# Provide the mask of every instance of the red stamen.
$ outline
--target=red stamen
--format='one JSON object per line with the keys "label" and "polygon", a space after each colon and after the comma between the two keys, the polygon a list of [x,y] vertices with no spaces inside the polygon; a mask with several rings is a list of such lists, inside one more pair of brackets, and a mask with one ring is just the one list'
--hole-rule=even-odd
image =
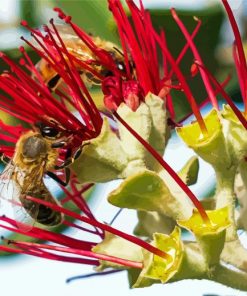
{"label": "red stamen", "polygon": [[170,258],[170,255],[140,239],[138,238],[123,232],[110,226],[106,224],[104,224],[93,219],[89,219],[88,217],[84,217],[67,209],[65,209],[57,205],[52,204],[43,200],[42,200],[28,196],[27,199],[35,202],[39,204],[42,204],[51,208],[56,211],[58,211],[81,221],[89,224],[93,226],[98,227],[105,231],[107,231],[111,233],[121,237],[143,248],[156,255],[166,259]]}
{"label": "red stamen", "polygon": [[245,77],[243,72],[243,68],[240,62],[237,48],[236,44],[234,41],[233,48],[233,56],[237,73],[240,87],[242,98],[246,97],[245,96]]}
{"label": "red stamen", "polygon": [[201,129],[203,135],[207,137],[207,129],[204,121],[196,102],[186,81],[186,80],[181,71],[178,67],[170,52],[168,50],[162,43],[159,35],[153,30],[153,33],[156,39],[160,46],[160,47],[164,54],[167,58],[172,66],[181,84],[181,86],[186,96],[186,97],[191,105],[192,110],[196,118]]}
{"label": "red stamen", "polygon": [[[183,23],[178,16],[174,8],[172,8],[171,11],[171,13],[174,19],[180,28],[186,39],[191,49],[196,60],[198,60],[202,65],[203,63],[201,57],[191,37]],[[218,110],[219,109],[217,100],[216,99],[209,79],[205,73],[202,69],[199,69],[207,92],[209,97],[211,101],[213,106]],[[195,18],[196,21],[200,21],[199,20]]]}
{"label": "red stamen", "polygon": [[247,116],[247,66],[246,59],[244,51],[240,33],[237,24],[230,6],[227,0],[222,0],[223,4],[225,8],[229,18],[235,38],[236,45],[238,53],[240,66],[241,68],[241,74],[244,76],[242,77],[239,76],[240,85],[241,84],[241,80],[244,81],[244,86],[243,93],[244,91],[243,100],[245,107],[245,116]]}
{"label": "red stamen", "polygon": [[91,230],[87,228],[80,226],[74,223],[70,222],[66,220],[62,222],[64,223],[63,224],[70,227],[83,231],[93,234],[97,235],[98,234],[95,230]]}
{"label": "red stamen", "polygon": [[72,248],[62,247],[51,245],[40,244],[36,243],[22,242],[11,240],[8,242],[15,245],[18,247],[30,247],[31,251],[34,248],[42,249],[46,249],[55,251],[68,253],[87,257],[94,258],[101,260],[108,261],[128,267],[141,269],[143,268],[143,264],[141,262],[137,262],[112,256],[107,255],[103,254],[95,253],[91,251],[80,250],[78,249]]}
{"label": "red stamen", "polygon": [[32,249],[23,245],[20,249],[15,248],[11,248],[3,246],[0,246],[0,250],[7,252],[20,254],[24,254],[47,259],[52,260],[64,262],[73,263],[83,264],[86,265],[99,266],[100,264],[98,260],[94,260],[83,258],[74,257],[70,257],[58,255],[35,248]]}
{"label": "red stamen", "polygon": [[[225,80],[221,83],[221,87],[223,88],[227,86],[231,79],[231,75],[229,74]],[[207,97],[203,102],[199,104],[199,108],[201,109],[205,106],[210,103],[210,99]],[[188,114],[181,119],[180,119],[178,123],[180,124],[181,123],[191,116],[192,116],[193,113],[190,113]],[[218,87],[215,91],[214,89],[215,96],[220,93],[218,89]]]}
{"label": "red stamen", "polygon": [[[122,5],[119,0],[108,0],[109,8],[112,12],[118,27],[119,34],[121,38],[122,45],[123,49],[125,47],[129,48],[132,57],[135,64],[138,80],[143,88],[145,93],[151,92],[154,93],[158,93],[153,83],[152,78],[149,72],[149,68],[152,69],[151,60],[149,62],[145,56],[145,48],[138,44],[138,40],[146,45],[150,44],[145,38],[145,41],[141,41],[142,35],[139,31],[143,31],[144,21],[146,19],[142,12],[140,13],[143,18],[143,22],[139,19],[141,18],[137,16],[138,13],[135,6],[132,1],[128,1],[129,7],[132,13],[133,20],[136,30],[136,35],[126,15]],[[145,30],[149,30],[149,24],[145,21],[145,25],[148,26]]]}
{"label": "red stamen", "polygon": [[7,230],[16,232],[17,233],[30,237],[37,238],[37,239],[50,241],[58,244],[63,245],[70,247],[75,247],[80,249],[89,250],[96,245],[96,244],[92,242],[84,241],[69,237],[63,234],[55,233],[42,229],[36,227],[32,227],[32,229],[28,232],[23,231],[22,229],[18,228],[17,222],[9,218],[1,216],[0,221],[3,221],[8,223],[13,226],[11,227],[1,223],[0,227],[1,227]]}
{"label": "red stamen", "polygon": [[247,121],[241,112],[236,106],[233,102],[229,95],[226,92],[220,84],[216,79],[205,66],[202,65],[197,61],[194,62],[205,71],[212,82],[216,87],[217,89],[222,95],[226,101],[230,106],[235,114],[238,118],[239,120],[245,128],[246,130],[247,128]]}
{"label": "red stamen", "polygon": [[[179,65],[183,58],[189,48],[189,43],[187,42],[185,46],[184,46],[176,60],[176,64]],[[197,24],[194,30],[191,35],[191,39],[193,40],[196,36],[199,31],[200,28],[202,23],[200,19],[199,21],[198,19]],[[168,78],[171,78],[174,72],[173,68],[172,67],[169,73]]]}

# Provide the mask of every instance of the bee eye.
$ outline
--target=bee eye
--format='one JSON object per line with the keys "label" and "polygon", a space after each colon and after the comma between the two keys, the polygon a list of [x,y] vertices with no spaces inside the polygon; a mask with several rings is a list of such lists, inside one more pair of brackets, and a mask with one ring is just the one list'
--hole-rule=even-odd
{"label": "bee eye", "polygon": [[54,127],[44,126],[43,128],[42,126],[41,132],[43,137],[55,138],[59,135],[59,131],[55,128]]}
{"label": "bee eye", "polygon": [[120,69],[120,71],[125,73],[126,72],[126,68],[123,62],[117,62],[117,67],[119,71]]}

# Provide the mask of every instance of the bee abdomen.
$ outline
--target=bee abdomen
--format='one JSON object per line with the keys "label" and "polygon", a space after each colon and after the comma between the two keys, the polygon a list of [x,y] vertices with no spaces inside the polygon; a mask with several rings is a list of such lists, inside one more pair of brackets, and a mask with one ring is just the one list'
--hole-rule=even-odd
{"label": "bee abdomen", "polygon": [[56,226],[62,223],[63,219],[63,214],[57,211],[55,211],[48,206],[46,206],[37,202],[26,199],[26,196],[31,196],[38,199],[43,200],[52,204],[56,205],[58,204],[57,202],[52,196],[46,188],[42,181],[38,185],[37,183],[35,188],[29,188],[29,191],[24,195],[23,193],[21,200],[21,202],[23,206],[29,215],[37,222],[42,224],[46,226]]}
{"label": "bee abdomen", "polygon": [[43,205],[39,205],[38,213],[37,218],[36,217],[38,223],[49,226],[54,226],[59,225],[62,221],[63,220],[62,215],[61,213],[53,211],[52,209]]}

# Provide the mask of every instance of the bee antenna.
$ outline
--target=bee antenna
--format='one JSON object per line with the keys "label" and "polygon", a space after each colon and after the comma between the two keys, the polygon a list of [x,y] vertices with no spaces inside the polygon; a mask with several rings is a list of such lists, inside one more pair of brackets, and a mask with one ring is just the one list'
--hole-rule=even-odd
{"label": "bee antenna", "polygon": [[113,47],[114,50],[118,52],[118,53],[124,57],[124,56],[123,52],[116,47]]}

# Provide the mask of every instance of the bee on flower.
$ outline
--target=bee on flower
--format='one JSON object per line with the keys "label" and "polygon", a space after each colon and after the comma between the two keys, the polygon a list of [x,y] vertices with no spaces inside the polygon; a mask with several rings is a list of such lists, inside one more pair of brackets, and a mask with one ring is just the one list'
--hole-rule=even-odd
{"label": "bee on flower", "polygon": [[[0,108],[30,125],[30,129],[7,126],[2,123],[1,128],[3,133],[1,139],[6,140],[8,136],[14,146],[1,146],[1,152],[7,165],[0,177],[1,189],[1,199],[7,199],[13,204],[16,220],[23,224],[38,222],[45,225],[59,225],[62,221],[62,214],[53,211],[49,208],[27,200],[26,196],[31,196],[57,204],[56,200],[50,194],[43,181],[43,177],[47,175],[64,186],[68,184],[71,170],[67,167],[79,156],[82,151],[84,143],[97,136],[101,130],[102,120],[100,113],[97,109],[89,93],[84,93],[82,79],[79,87],[77,81],[81,79],[78,73],[70,66],[71,73],[64,70],[68,66],[67,62],[56,64],[56,70],[67,83],[67,92],[59,91],[57,100],[42,79],[23,47],[19,49],[23,55],[21,62],[23,69],[2,53],[1,57],[9,66],[11,71],[5,71],[0,77],[1,88],[7,94],[2,99]],[[54,40],[54,50],[46,57],[51,68],[55,65],[51,58],[55,55],[56,44]],[[81,117],[80,121],[68,108],[75,108]],[[27,74],[24,69],[29,70],[33,77]],[[59,176],[59,171],[64,177],[63,181]],[[7,97],[11,95],[11,100]]]}
{"label": "bee on flower", "polygon": [[[22,253],[54,260],[92,265],[104,275],[126,269],[132,279],[135,273],[133,287],[146,287],[156,283],[163,283],[188,279],[208,279],[246,291],[247,274],[246,265],[247,252],[239,240],[236,221],[234,181],[238,172],[246,182],[246,112],[241,112],[223,89],[229,79],[220,84],[208,70],[193,40],[201,25],[201,21],[195,17],[195,30],[190,34],[174,9],[170,9],[172,16],[185,38],[185,44],[178,57],[174,57],[168,48],[164,31],[158,32],[154,29],[149,12],[144,7],[141,0],[138,7],[132,0],[125,0],[132,18],[128,17],[120,0],[107,0],[117,26],[121,43],[120,47],[87,34],[79,27],[59,8],[54,9],[66,24],[69,34],[65,34],[51,20],[49,26],[44,27],[45,33],[29,27],[26,21],[21,23],[31,32],[34,42],[22,38],[42,59],[35,67],[22,47],[23,58],[20,62],[25,71],[2,53],[1,58],[10,66],[10,71],[0,75],[0,87],[6,94],[0,100],[0,109],[28,123],[30,128],[12,127],[1,122],[2,134],[0,138],[13,144],[13,146],[2,146],[1,151],[9,163],[1,176],[3,185],[10,179],[15,186],[15,194],[10,197],[11,203],[22,208],[30,218],[47,226],[61,224],[95,235],[97,242],[87,241],[33,226],[27,230],[20,226],[20,221],[4,216],[0,216],[0,227],[37,239],[48,240],[51,244],[3,239],[4,244],[0,246],[0,250],[15,253]],[[191,158],[180,171],[176,172],[163,157],[171,130],[175,126],[178,134],[195,153],[215,168],[217,187],[208,210],[198,199],[189,186],[197,182],[198,166],[198,157]],[[137,210],[138,223],[133,236],[96,219],[83,197],[83,193],[95,183],[102,183],[122,178],[121,184],[108,195],[108,201],[121,209]],[[191,78],[200,75],[212,106],[210,113],[204,117],[189,86],[188,82],[179,65],[185,54],[190,49],[195,59],[191,63]],[[247,66],[238,29],[228,2],[222,0],[235,33],[236,43],[234,47],[235,59],[243,99],[245,103]],[[176,122],[172,99],[171,89],[182,91],[190,104],[195,120],[188,125]],[[42,182],[45,174],[61,184],[66,197],[59,204]],[[102,89],[102,100],[107,111],[102,115],[95,104],[87,86],[92,83],[100,84]],[[228,104],[221,111],[216,97],[220,92]],[[182,237],[181,229],[193,233],[195,241],[187,241]],[[77,211],[66,209],[67,201],[72,201]],[[60,180],[56,170],[64,170],[65,180]],[[233,265],[238,271],[228,267],[226,263]],[[235,248],[239,254],[230,256]],[[4,189],[5,195],[9,196],[8,190]],[[35,180],[30,186],[31,178]],[[69,169],[72,173],[69,179]]]}

